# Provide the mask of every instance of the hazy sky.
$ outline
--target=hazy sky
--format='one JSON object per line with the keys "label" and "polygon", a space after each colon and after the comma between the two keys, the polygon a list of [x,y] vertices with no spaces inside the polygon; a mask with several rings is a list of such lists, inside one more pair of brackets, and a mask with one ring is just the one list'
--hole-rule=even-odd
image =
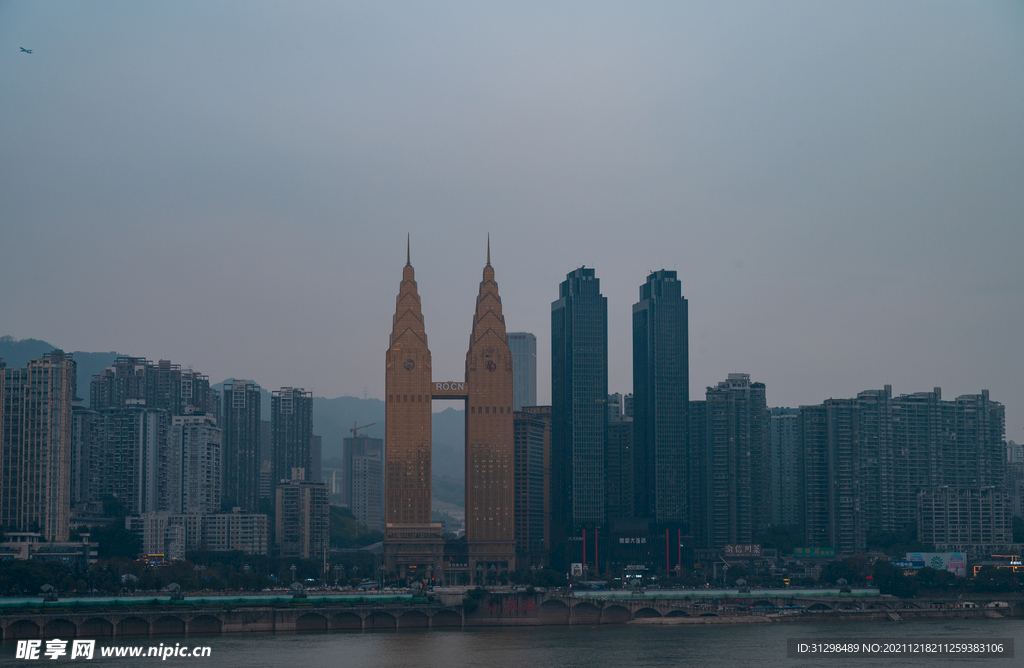
{"label": "hazy sky", "polygon": [[735,371],[766,383],[769,404],[795,406],[891,384],[896,394],[942,387],[945,398],[986,389],[1007,406],[1007,438],[1024,442],[1024,6],[1019,2],[927,2],[488,3],[0,2],[0,334],[45,339],[68,350],[115,351],[181,362],[212,377],[251,377],[265,387],[302,386],[324,396],[383,394],[385,352],[409,233],[437,380],[461,378],[488,233],[508,329],[538,335],[539,400],[550,399],[550,304],[568,270],[594,266],[609,304],[610,391],[631,391],[631,308],[650,269],[676,269],[689,302],[691,397]]}

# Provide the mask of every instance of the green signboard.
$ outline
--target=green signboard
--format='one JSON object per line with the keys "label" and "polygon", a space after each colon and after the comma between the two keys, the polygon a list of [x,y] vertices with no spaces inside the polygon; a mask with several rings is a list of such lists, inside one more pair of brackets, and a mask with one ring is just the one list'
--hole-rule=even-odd
{"label": "green signboard", "polygon": [[812,548],[794,548],[794,558],[824,558],[835,559],[835,549],[830,547],[816,547]]}

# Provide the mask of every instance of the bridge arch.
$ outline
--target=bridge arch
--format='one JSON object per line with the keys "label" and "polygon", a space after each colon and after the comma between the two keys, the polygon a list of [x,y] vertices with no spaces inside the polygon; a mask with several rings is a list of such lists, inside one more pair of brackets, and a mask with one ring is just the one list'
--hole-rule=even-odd
{"label": "bridge arch", "polygon": [[383,611],[376,611],[366,617],[365,626],[366,629],[395,629],[397,625],[397,621],[394,615]]}
{"label": "bridge arch", "polygon": [[33,639],[39,637],[39,626],[34,622],[30,620],[19,620],[6,626],[4,637],[6,639]]}
{"label": "bridge arch", "polygon": [[316,631],[327,630],[328,626],[328,621],[326,617],[320,614],[314,613],[307,613],[298,617],[295,622],[295,631]]}
{"label": "bridge arch", "polygon": [[808,611],[829,611],[833,609],[829,606],[820,602],[812,605],[807,608]]}
{"label": "bridge arch", "polygon": [[436,612],[431,619],[431,627],[462,627],[462,616],[452,610],[447,609],[443,609]]}
{"label": "bridge arch", "polygon": [[609,605],[602,610],[602,623],[620,624],[631,621],[632,615],[628,609],[621,605]]}
{"label": "bridge arch", "polygon": [[401,615],[397,620],[397,628],[426,628],[429,624],[429,618],[424,612],[417,610],[412,610]]}
{"label": "bridge arch", "polygon": [[333,616],[330,621],[329,627],[334,630],[347,629],[361,629],[363,620],[359,615],[352,612],[342,612]]}
{"label": "bridge arch", "polygon": [[570,611],[568,606],[560,600],[556,599],[549,599],[541,604],[538,608],[538,616],[543,624],[568,624]]}
{"label": "bridge arch", "polygon": [[220,633],[222,629],[222,621],[217,617],[210,615],[199,615],[191,619],[188,624],[188,632],[191,634],[202,634],[206,633],[215,634]]}
{"label": "bridge arch", "polygon": [[121,619],[117,624],[117,635],[148,635],[150,632],[150,624],[144,619],[134,616]]}
{"label": "bridge arch", "polygon": [[86,620],[79,625],[78,632],[81,636],[88,638],[105,637],[113,636],[114,632],[114,625],[108,620],[101,618],[93,617]]}
{"label": "bridge arch", "polygon": [[572,606],[572,618],[574,623],[581,624],[596,624],[600,622],[601,611],[597,606],[589,602],[582,602]]}
{"label": "bridge arch", "polygon": [[649,607],[643,607],[634,612],[634,619],[663,617],[661,613],[653,608]]}
{"label": "bridge arch", "polygon": [[684,610],[678,609],[670,611],[666,614],[664,616],[668,618],[686,617],[690,617],[690,614]]}
{"label": "bridge arch", "polygon": [[185,633],[186,629],[186,625],[183,620],[174,616],[166,615],[158,618],[152,623],[151,633],[160,635],[171,634],[181,635]]}
{"label": "bridge arch", "polygon": [[45,638],[72,638],[76,636],[77,632],[77,628],[75,624],[69,620],[61,618],[52,620],[44,625],[39,636]]}

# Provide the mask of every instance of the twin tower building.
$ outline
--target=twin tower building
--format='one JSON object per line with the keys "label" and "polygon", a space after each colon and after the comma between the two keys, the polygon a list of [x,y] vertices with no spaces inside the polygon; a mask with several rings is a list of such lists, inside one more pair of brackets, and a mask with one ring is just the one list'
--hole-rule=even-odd
{"label": "twin tower building", "polygon": [[[460,571],[470,578],[481,572],[499,572],[515,570],[514,490],[513,363],[507,340],[505,324],[488,241],[487,259],[479,289],[463,380],[435,380],[417,285],[408,252],[398,296],[386,362],[385,567],[400,578],[450,580]],[[463,549],[446,553],[441,524],[431,522],[431,420],[433,399],[465,400],[465,437],[466,541]]]}

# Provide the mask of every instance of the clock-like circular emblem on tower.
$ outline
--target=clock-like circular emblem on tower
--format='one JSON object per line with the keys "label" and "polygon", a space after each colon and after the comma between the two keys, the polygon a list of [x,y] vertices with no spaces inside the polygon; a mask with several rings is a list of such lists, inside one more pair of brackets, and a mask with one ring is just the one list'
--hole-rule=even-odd
{"label": "clock-like circular emblem on tower", "polygon": [[415,368],[415,362],[413,359],[409,358],[404,361],[403,365],[406,370],[411,370]]}
{"label": "clock-like circular emblem on tower", "polygon": [[491,372],[495,371],[496,367],[496,364],[492,361],[488,360],[485,365],[488,371]]}

